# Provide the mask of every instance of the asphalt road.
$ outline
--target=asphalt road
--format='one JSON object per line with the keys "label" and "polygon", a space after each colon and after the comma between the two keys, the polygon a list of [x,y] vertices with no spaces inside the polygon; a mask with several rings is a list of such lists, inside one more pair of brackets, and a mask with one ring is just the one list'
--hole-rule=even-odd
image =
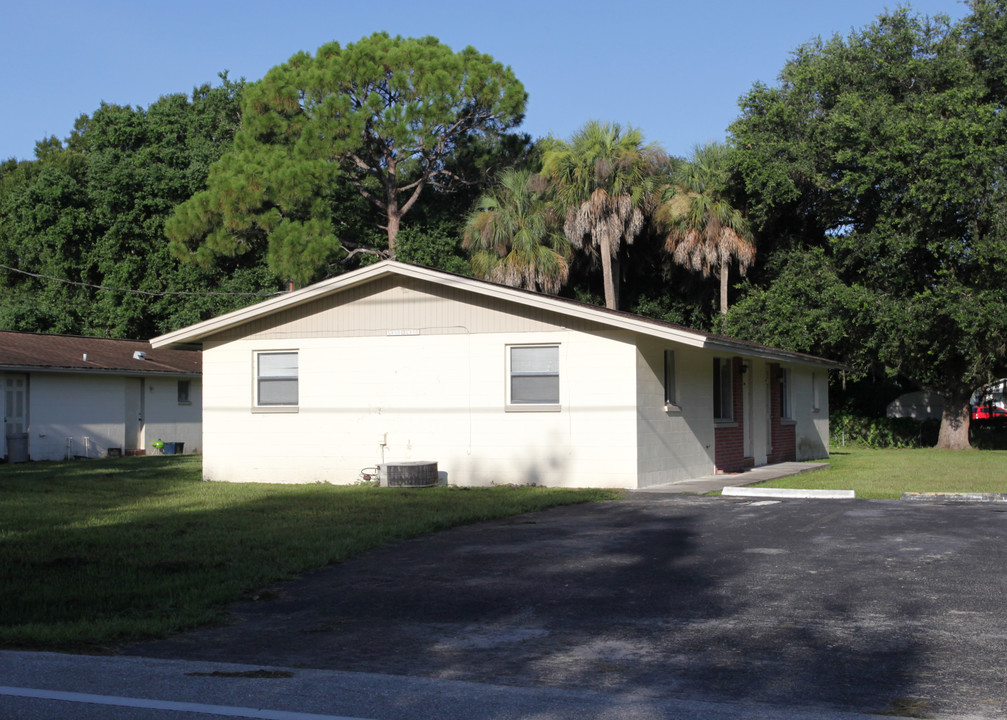
{"label": "asphalt road", "polygon": [[[387,548],[260,593],[258,599],[234,606],[232,624],[121,649],[125,656],[291,668],[294,676],[259,682],[292,684],[315,672],[362,673],[357,679],[383,677],[389,690],[412,683],[447,683],[443,687],[483,688],[503,705],[460,699],[461,717],[567,718],[509,704],[517,697],[565,697],[571,709],[596,707],[579,717],[718,717],[711,707],[735,709],[722,717],[770,717],[768,712],[745,715],[741,708],[798,709],[794,717],[875,713],[980,718],[1007,717],[1007,626],[1004,571],[1007,508],[1002,505],[819,500],[775,501],[635,493],[613,503],[570,507],[459,528]],[[425,717],[418,704],[399,699],[363,718]],[[692,716],[668,709],[691,704],[708,711]],[[437,690],[434,697],[454,697],[449,690]]]}

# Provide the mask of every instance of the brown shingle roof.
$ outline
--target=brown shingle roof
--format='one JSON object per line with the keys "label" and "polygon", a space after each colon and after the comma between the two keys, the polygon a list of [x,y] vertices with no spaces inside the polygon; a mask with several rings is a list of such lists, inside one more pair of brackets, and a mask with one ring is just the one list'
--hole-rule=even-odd
{"label": "brown shingle roof", "polygon": [[[0,331],[0,368],[50,371],[67,370],[71,371],[120,372],[127,374],[201,375],[201,352],[186,350],[152,349],[148,342],[75,336]],[[143,359],[133,358],[136,352],[146,353]]]}

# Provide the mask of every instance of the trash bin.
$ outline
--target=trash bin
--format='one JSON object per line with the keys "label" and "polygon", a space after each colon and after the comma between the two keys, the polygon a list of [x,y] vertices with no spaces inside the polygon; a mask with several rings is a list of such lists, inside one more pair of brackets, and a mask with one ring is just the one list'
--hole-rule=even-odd
{"label": "trash bin", "polygon": [[171,442],[165,441],[163,444],[163,454],[166,455],[183,454],[184,442]]}
{"label": "trash bin", "polygon": [[9,463],[16,463],[27,462],[29,458],[28,451],[28,433],[14,433],[6,436],[7,450],[7,458]]}

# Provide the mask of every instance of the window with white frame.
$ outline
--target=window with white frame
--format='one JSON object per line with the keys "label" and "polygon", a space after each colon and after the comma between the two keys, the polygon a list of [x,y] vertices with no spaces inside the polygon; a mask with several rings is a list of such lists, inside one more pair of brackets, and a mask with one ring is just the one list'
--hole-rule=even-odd
{"label": "window with white frame", "polygon": [[666,409],[677,409],[678,405],[675,362],[675,354],[674,350],[664,350],[664,402]]}
{"label": "window with white frame", "polygon": [[559,345],[537,345],[535,346],[509,346],[507,355],[508,373],[508,405],[529,408],[536,406],[547,406],[551,408],[559,408]]}
{"label": "window with white frame", "polygon": [[811,373],[812,397],[812,410],[816,412],[820,411],[820,400],[818,380],[818,373]]}
{"label": "window with white frame", "polygon": [[259,407],[296,407],[298,403],[298,353],[294,351],[281,351],[277,352],[255,352],[255,405]]}
{"label": "window with white frame", "polygon": [[714,419],[724,421],[733,420],[733,387],[732,360],[728,358],[714,358]]}
{"label": "window with white frame", "polygon": [[789,369],[785,368],[780,368],[779,372],[780,386],[780,408],[781,418],[788,419],[792,418],[791,391],[791,373]]}

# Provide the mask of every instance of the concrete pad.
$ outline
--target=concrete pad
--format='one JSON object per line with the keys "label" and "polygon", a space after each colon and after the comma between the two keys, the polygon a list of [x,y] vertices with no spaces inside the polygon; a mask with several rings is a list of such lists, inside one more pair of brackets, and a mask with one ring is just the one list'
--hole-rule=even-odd
{"label": "concrete pad", "polygon": [[781,488],[770,488],[734,486],[724,488],[721,494],[726,496],[780,498],[803,499],[855,499],[855,491],[851,490],[801,489]]}
{"label": "concrete pad", "polygon": [[790,476],[821,470],[829,467],[828,462],[784,462],[759,467],[738,473],[721,473],[632,490],[633,493],[689,493],[704,494],[720,491],[725,487],[751,485]]}

